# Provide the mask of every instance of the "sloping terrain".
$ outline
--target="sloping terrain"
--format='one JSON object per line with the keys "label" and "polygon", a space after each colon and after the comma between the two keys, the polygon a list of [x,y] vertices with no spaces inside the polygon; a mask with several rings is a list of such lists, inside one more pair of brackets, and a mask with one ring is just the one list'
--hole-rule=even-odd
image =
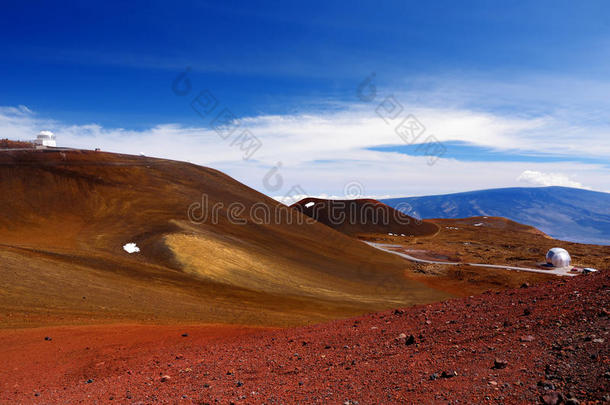
{"label": "sloping terrain", "polygon": [[438,227],[433,223],[419,221],[391,207],[376,200],[370,199],[332,200],[313,198],[305,198],[291,206],[306,215],[338,231],[351,236],[394,233],[405,236],[428,236],[433,235],[438,231]]}
{"label": "sloping terrain", "polygon": [[4,138],[6,139],[0,139],[0,149],[13,149],[30,148],[34,148],[34,144],[32,142],[26,141],[17,141],[11,140]]}
{"label": "sloping terrain", "polygon": [[531,225],[557,239],[582,243],[590,243],[610,245],[610,194],[586,190],[562,187],[544,187],[540,188],[509,188],[485,190],[443,195],[403,198],[395,198],[381,201],[393,207],[401,206],[408,213],[419,218],[462,218],[478,216],[489,216],[504,217],[523,224]]}
{"label": "sloping terrain", "polygon": [[[540,285],[385,312],[303,328],[256,332],[245,336],[226,329],[224,338],[218,338],[218,331],[205,333],[196,328],[173,329],[153,340],[139,335],[140,344],[133,348],[133,339],[105,345],[93,331],[32,331],[28,333],[28,346],[44,353],[46,358],[58,357],[63,349],[84,359],[70,368],[64,379],[58,379],[55,370],[66,368],[64,363],[40,362],[28,356],[17,359],[11,355],[0,370],[0,381],[7,389],[0,390],[0,400],[23,403],[57,402],[180,403],[410,403],[542,403],[549,404],[606,403],[610,400],[609,333],[610,278],[606,270],[597,274],[554,280]],[[1,350],[20,349],[0,334]],[[37,372],[25,380],[16,379],[15,375],[35,368]],[[88,361],[88,350],[103,354],[98,362]],[[49,341],[44,340],[45,333],[54,333]]]}
{"label": "sloping terrain", "polygon": [[[218,322],[244,324],[291,325],[357,314],[396,306],[441,300],[449,295],[407,278],[403,274],[409,264],[313,221],[217,171],[186,163],[144,157],[75,150],[40,150],[36,151],[4,151],[0,153],[0,262],[3,282],[0,286],[0,326],[29,326],[58,324],[142,321],[151,322]],[[141,251],[130,254],[122,249],[126,243],[135,243]]]}
{"label": "sloping terrain", "polygon": [[[392,250],[423,260],[460,263],[477,263],[539,269],[543,271],[552,269],[544,266],[546,252],[553,247],[563,247],[570,252],[573,266],[604,269],[610,261],[610,246],[589,245],[555,240],[535,228],[503,218],[485,216],[460,219],[439,219],[427,220],[439,226],[439,230],[435,235],[427,237],[403,237],[394,235],[365,235],[361,238],[372,242],[394,246]],[[509,287],[517,287],[523,283],[533,283],[543,281],[555,276],[482,267],[476,268],[466,265],[450,266],[439,264],[416,263],[411,277],[456,295],[462,296],[479,293],[487,289],[495,289]]]}

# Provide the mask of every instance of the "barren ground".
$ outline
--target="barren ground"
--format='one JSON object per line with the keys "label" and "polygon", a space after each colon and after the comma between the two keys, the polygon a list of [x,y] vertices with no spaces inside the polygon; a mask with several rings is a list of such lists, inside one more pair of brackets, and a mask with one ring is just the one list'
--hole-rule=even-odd
{"label": "barren ground", "polygon": [[[0,378],[4,383],[0,399],[7,402],[118,403],[345,403],[531,403],[558,398],[597,402],[607,402],[610,377],[608,305],[610,301],[610,278],[606,272],[568,279],[557,279],[531,287],[488,293],[473,297],[391,311],[301,328],[272,331],[256,331],[227,328],[187,326],[145,327],[122,327],[95,332],[91,327],[24,331],[18,336],[0,335],[0,345],[7,354]],[[70,360],[57,360],[68,354]],[[48,333],[52,341],[43,340]]]}

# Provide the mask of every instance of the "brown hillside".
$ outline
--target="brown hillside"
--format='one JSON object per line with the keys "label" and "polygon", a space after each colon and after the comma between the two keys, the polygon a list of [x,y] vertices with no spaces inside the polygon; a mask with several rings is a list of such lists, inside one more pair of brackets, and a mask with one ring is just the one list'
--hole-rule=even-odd
{"label": "brown hillside", "polygon": [[351,236],[358,236],[374,234],[385,234],[392,233],[405,236],[432,236],[440,229],[433,223],[425,221],[419,221],[376,200],[370,199],[338,200],[332,200],[313,198],[305,198],[291,206],[308,216],[338,231]]}
{"label": "brown hillside", "polygon": [[[5,151],[0,154],[0,255],[3,281],[0,291],[0,325],[30,325],[129,320],[164,322],[183,321],[278,325],[297,324],[393,307],[443,299],[447,294],[403,277],[408,263],[398,257],[377,250],[313,221],[215,170],[181,162],[133,156],[87,151]],[[189,210],[200,218],[202,198],[206,195],[208,219],[194,222],[189,219]],[[247,221],[242,225],[230,221],[232,202],[242,208],[237,219]],[[121,246],[133,242],[142,250],[129,255]],[[278,220],[262,221],[260,212],[268,212]],[[211,218],[212,206],[217,207],[218,219]]]}
{"label": "brown hillside", "polygon": [[34,148],[34,144],[32,142],[24,141],[17,141],[11,140],[4,138],[6,139],[0,139],[0,149],[11,149],[30,148]]}

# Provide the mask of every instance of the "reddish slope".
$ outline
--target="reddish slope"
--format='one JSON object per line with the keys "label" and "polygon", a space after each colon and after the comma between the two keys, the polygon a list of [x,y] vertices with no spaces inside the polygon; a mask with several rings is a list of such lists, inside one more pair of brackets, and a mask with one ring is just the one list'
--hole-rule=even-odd
{"label": "reddish slope", "polygon": [[329,200],[314,198],[306,198],[292,205],[292,207],[297,209],[306,215],[334,229],[351,236],[392,233],[407,236],[427,236],[434,235],[438,230],[438,225],[425,221],[419,221],[378,201],[371,199],[339,200]]}
{"label": "reddish slope", "polygon": [[[448,295],[406,278],[403,273],[409,264],[397,257],[381,252],[318,223],[305,223],[305,216],[215,170],[182,162],[136,156],[76,150],[0,151],[0,260],[3,282],[0,286],[0,328],[10,326],[119,322],[213,322],[267,325],[295,325],[375,311],[393,307],[443,299]],[[121,248],[128,242],[136,242],[142,251],[130,255]],[[203,217],[202,205],[206,205],[207,219],[192,223],[189,212]]]}
{"label": "reddish slope", "polygon": [[[579,400],[606,401],[610,384],[608,332],[610,327],[608,315],[610,277],[605,273],[552,281],[533,287],[486,294],[469,298],[387,312],[305,328],[258,333],[190,347],[181,342],[191,337],[178,338],[153,353],[142,356],[138,364],[131,362],[128,370],[122,360],[109,359],[107,363],[97,368],[88,366],[61,383],[46,384],[44,378],[45,373],[53,373],[53,363],[38,365],[36,380],[41,385],[23,390],[18,386],[2,392],[0,400],[26,402],[61,402],[95,401],[143,402],[226,403],[275,403],[412,403],[533,403],[542,398],[546,399],[575,397]],[[0,381],[11,381],[10,371],[14,364],[4,364]],[[401,334],[415,336],[411,345]],[[63,344],[59,339],[44,343]]]}
{"label": "reddish slope", "polygon": [[34,148],[34,144],[32,142],[26,141],[15,141],[11,140],[4,138],[6,139],[0,139],[0,149],[11,149],[30,148]]}

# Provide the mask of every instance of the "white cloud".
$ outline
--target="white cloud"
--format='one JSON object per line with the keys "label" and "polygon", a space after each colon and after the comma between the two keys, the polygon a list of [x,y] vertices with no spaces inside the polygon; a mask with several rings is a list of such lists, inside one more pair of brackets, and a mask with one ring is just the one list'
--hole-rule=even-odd
{"label": "white cloud", "polygon": [[521,173],[517,179],[517,181],[526,183],[537,186],[559,186],[581,188],[585,188],[581,183],[570,179],[567,175],[560,173],[547,173],[530,170],[526,170]]}
{"label": "white cloud", "polygon": [[[541,181],[560,182],[564,179],[530,175],[522,176],[525,171],[541,173],[571,173],[565,185],[591,188],[606,191],[610,180],[610,172],[605,165],[579,162],[578,157],[610,157],[607,128],[587,128],[565,123],[552,115],[527,118],[488,113],[461,108],[434,108],[404,103],[404,114],[414,114],[426,127],[426,136],[433,133],[439,141],[461,141],[502,150],[523,150],[554,154],[573,154],[574,162],[478,162],[441,158],[432,166],[425,157],[375,151],[367,149],[376,146],[399,144],[403,142],[394,131],[395,122],[390,125],[375,114],[375,103],[363,105],[346,105],[342,110],[323,113],[279,116],[263,115],[242,119],[242,128],[247,128],[262,141],[262,146],[248,162],[243,160],[244,152],[232,143],[234,137],[224,140],[202,122],[202,127],[188,127],[177,124],[162,124],[140,131],[104,127],[98,124],[72,125],[39,116],[25,107],[0,107],[0,136],[12,139],[31,139],[42,129],[53,130],[59,146],[94,149],[176,159],[213,167],[262,192],[288,201],[301,194],[344,198],[346,185],[355,181],[363,185],[362,195],[380,197],[434,194],[486,188],[516,186],[526,179],[533,185],[547,185]],[[277,174],[269,171],[279,163]]]}

